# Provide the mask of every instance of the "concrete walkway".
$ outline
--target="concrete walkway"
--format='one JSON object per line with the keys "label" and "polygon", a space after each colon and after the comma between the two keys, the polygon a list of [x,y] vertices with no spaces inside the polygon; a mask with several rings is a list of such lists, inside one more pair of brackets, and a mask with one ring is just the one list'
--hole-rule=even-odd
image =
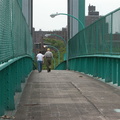
{"label": "concrete walkway", "polygon": [[23,93],[15,115],[15,119],[13,120],[120,120],[120,89],[109,85],[77,72],[69,71],[60,71],[54,70],[49,73],[46,72],[48,71],[43,71],[39,74],[37,70],[33,71],[29,78]]}

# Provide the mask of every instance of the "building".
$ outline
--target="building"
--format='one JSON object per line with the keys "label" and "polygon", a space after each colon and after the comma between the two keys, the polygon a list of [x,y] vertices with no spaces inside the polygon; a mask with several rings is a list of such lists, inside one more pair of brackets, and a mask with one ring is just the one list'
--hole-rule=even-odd
{"label": "building", "polygon": [[[69,18],[68,21],[68,27],[66,28],[62,28],[62,30],[50,31],[43,31],[41,30],[32,32],[34,33],[33,42],[35,46],[34,47],[34,51],[35,53],[39,50],[36,49],[44,50],[43,48],[44,40],[45,34],[55,34],[60,36],[64,38],[66,41],[71,38],[81,30],[83,29],[78,21],[70,17],[67,18]],[[102,16],[99,16],[99,12],[97,10],[96,12],[96,7],[92,5],[89,5],[88,8],[88,16],[85,16],[84,12],[83,13],[79,12],[78,12],[81,7],[80,5],[78,6],[78,3],[82,3],[81,5],[84,5],[85,0],[74,0],[74,3],[73,0],[68,0],[68,14],[71,14],[77,18],[81,19],[81,21],[83,21],[85,27],[91,24],[100,18]],[[49,36],[49,38],[53,38],[55,39],[62,40],[59,37],[55,36]],[[85,17],[80,18],[80,14],[83,14],[81,15]],[[81,9],[84,11],[84,7]],[[76,7],[77,4],[78,7]]]}
{"label": "building", "polygon": [[39,50],[44,51],[44,47],[43,49],[44,43],[44,39],[46,34],[52,34],[52,35],[48,37],[51,38],[58,40],[63,40],[59,37],[58,37],[54,35],[62,36],[60,37],[65,38],[63,39],[67,41],[67,28],[62,28],[62,30],[48,31],[42,31],[41,29],[38,31],[34,31],[33,29],[34,33],[33,31],[34,35],[33,37],[34,49],[34,53],[37,53]]}
{"label": "building", "polygon": [[93,23],[97,20],[103,16],[99,16],[99,12],[97,10],[96,12],[96,7],[92,5],[89,5],[88,8],[88,16],[85,17],[85,25],[86,27]]}
{"label": "building", "polygon": [[[72,15],[77,18],[83,23],[84,27],[86,27],[91,24],[103,16],[99,16],[99,12],[97,10],[96,12],[96,7],[92,5],[89,5],[88,8],[88,16],[85,16],[85,0],[68,0],[68,14]],[[82,25],[76,20],[70,17],[68,17],[68,39],[69,39],[71,38],[81,30],[83,29]]]}

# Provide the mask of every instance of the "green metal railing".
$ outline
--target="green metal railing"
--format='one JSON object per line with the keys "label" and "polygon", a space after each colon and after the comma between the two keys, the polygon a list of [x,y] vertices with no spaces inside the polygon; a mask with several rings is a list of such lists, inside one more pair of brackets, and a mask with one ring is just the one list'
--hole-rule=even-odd
{"label": "green metal railing", "polygon": [[32,42],[32,38],[30,33],[29,28],[22,13],[21,4],[22,6],[22,0],[1,0],[0,3],[0,116],[4,114],[6,110],[14,110],[15,108],[14,98],[15,92],[21,92],[21,83],[25,82],[25,78],[29,75],[33,68],[33,62],[32,55],[33,57],[32,49],[33,45]]}
{"label": "green metal railing", "polygon": [[55,69],[56,70],[66,70],[67,65],[66,62],[67,61],[64,61],[60,63]]}
{"label": "green metal railing", "polygon": [[33,60],[32,61],[31,57],[27,56],[22,56],[24,57],[19,57],[11,60],[8,62],[7,62],[0,66],[0,115],[3,115],[6,110],[13,110],[15,109],[15,105],[14,98],[15,92],[21,92],[21,83],[25,82],[25,79],[32,70],[33,68],[32,64]]}
{"label": "green metal railing", "polygon": [[89,55],[87,56],[80,57],[73,59],[69,60],[70,70],[74,70],[80,72],[84,72],[85,74],[92,75],[94,77],[101,78],[99,79],[105,82],[110,82],[119,86],[120,86],[120,74],[119,76],[120,68],[120,56],[100,55],[89,56]]}
{"label": "green metal railing", "polygon": [[77,56],[86,55],[102,54],[111,55],[116,55],[120,54],[120,20],[120,8],[112,12],[104,17],[103,17],[94,23],[84,29],[76,34],[73,38],[70,39],[68,45],[69,43],[69,59]]}
{"label": "green metal railing", "polygon": [[[120,8],[108,14],[89,26],[82,30],[78,33],[72,38],[68,41],[68,68],[71,70],[82,72],[86,74],[92,75],[93,77],[97,77],[104,81],[105,82],[110,82],[119,86],[120,86],[120,73],[119,75],[120,69],[120,21]],[[62,69],[65,69],[66,63],[65,62],[65,61],[55,68],[60,70]]]}
{"label": "green metal railing", "polygon": [[8,60],[22,55],[26,55],[27,54],[32,56],[32,46],[33,48],[32,41],[32,37],[31,37],[29,29],[27,24],[26,23],[25,19],[22,13],[22,10],[19,5],[17,0],[4,0],[0,1],[0,34],[0,63]]}
{"label": "green metal railing", "polygon": [[18,0],[19,5],[22,7],[22,0]]}

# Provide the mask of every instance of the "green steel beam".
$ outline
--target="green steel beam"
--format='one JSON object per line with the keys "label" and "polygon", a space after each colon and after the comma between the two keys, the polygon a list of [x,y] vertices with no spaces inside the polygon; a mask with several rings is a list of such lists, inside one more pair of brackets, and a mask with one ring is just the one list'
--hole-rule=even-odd
{"label": "green steel beam", "polygon": [[[78,17],[81,22],[82,22],[83,26],[85,26],[85,0],[77,0],[79,1],[78,6]],[[78,27],[79,31],[83,29],[79,23],[79,29]]]}

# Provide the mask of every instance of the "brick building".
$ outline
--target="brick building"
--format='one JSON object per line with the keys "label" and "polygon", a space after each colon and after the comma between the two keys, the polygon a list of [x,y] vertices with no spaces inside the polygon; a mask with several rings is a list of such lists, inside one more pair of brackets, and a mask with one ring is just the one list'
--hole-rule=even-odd
{"label": "brick building", "polygon": [[85,25],[86,27],[93,23],[97,20],[103,16],[99,16],[99,12],[97,10],[96,12],[96,7],[92,5],[89,5],[88,8],[88,16],[85,17]]}
{"label": "brick building", "polygon": [[[44,39],[46,34],[55,34],[60,36],[66,40],[67,42],[68,37],[68,33],[67,28],[62,28],[62,30],[48,31],[43,31],[40,29],[39,31],[35,31],[33,28],[33,34],[34,32],[33,37],[34,49],[34,53],[37,53],[39,49],[42,51],[44,51],[43,44],[44,46]],[[88,8],[88,16],[85,16],[85,26],[87,26],[91,24],[97,20],[101,17],[103,16],[99,16],[99,12],[97,10],[96,12],[96,7],[92,5],[89,5]],[[56,36],[49,36],[49,38],[53,38],[57,40],[62,40],[62,39]]]}
{"label": "brick building", "polygon": [[[60,36],[65,40],[67,41],[67,28],[62,28],[62,30],[48,31],[43,31],[40,29],[39,31],[35,31],[33,28],[34,33],[33,38],[34,49],[34,53],[37,53],[39,49],[42,51],[44,51],[44,47],[43,49],[44,43],[44,39],[46,34],[55,34]],[[59,37],[55,36],[50,35],[52,36],[49,36],[49,38],[52,38],[58,40],[63,40]]]}

